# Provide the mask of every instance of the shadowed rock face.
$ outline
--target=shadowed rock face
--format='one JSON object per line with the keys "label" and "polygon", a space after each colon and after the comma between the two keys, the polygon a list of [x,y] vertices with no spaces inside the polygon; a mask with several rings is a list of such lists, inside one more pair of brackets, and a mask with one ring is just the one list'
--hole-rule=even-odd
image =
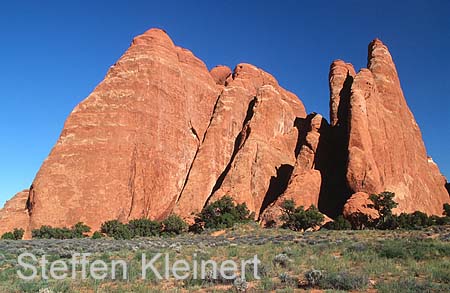
{"label": "shadowed rock face", "polygon": [[256,218],[267,221],[279,214],[279,206],[283,199],[294,199],[298,205],[318,205],[322,212],[331,216],[339,215],[351,194],[358,193],[346,206],[351,210],[362,210],[353,203],[365,202],[361,195],[388,190],[396,193],[400,211],[420,210],[433,214],[441,214],[442,204],[449,201],[444,179],[435,163],[428,159],[419,129],[405,101],[391,56],[381,41],[375,40],[369,47],[369,65],[356,74],[351,64],[339,60],[332,63],[330,70],[330,124],[319,114],[306,115],[305,107],[296,96],[279,86],[274,77],[253,65],[241,63],[232,71],[227,66],[217,66],[209,72],[204,64],[189,51],[176,46],[163,30],[152,29],[134,39],[129,49],[110,69],[105,78],[90,95],[72,111],[56,144],[40,169],[29,191],[21,192],[10,200],[0,212],[0,233],[19,227],[26,229],[28,238],[31,230],[42,225],[69,226],[81,221],[96,229],[106,220],[117,219],[124,221],[144,217],[159,220],[174,212],[189,220],[208,203],[228,194],[238,203],[245,202]]}

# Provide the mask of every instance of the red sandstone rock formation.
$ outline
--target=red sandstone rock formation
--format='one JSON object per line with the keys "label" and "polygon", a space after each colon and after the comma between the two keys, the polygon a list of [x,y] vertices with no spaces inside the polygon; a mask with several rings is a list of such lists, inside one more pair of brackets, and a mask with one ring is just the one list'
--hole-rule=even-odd
{"label": "red sandstone rock formation", "polygon": [[[228,76],[226,84],[219,97],[207,132],[189,174],[189,179],[177,203],[174,211],[184,217],[189,217],[191,213],[196,213],[200,211],[208,200],[215,200],[226,194],[233,197],[239,203],[244,202],[258,216],[265,198],[270,196],[269,186],[272,182],[272,189],[279,185],[276,172],[285,172],[291,168],[295,162],[295,148],[298,136],[298,131],[294,124],[296,118],[306,116],[303,105],[296,96],[281,88],[272,76],[250,64],[239,64],[230,77],[225,69],[223,76]],[[213,77],[218,67],[212,70]],[[288,174],[282,178],[290,178]]]}
{"label": "red sandstone rock formation", "polygon": [[11,231],[15,228],[21,228],[25,230],[25,237],[30,238],[31,236],[29,228],[29,216],[27,207],[27,203],[29,194],[29,190],[24,190],[18,193],[5,203],[4,207],[0,211],[0,221],[1,225],[0,230],[2,234],[6,232]]}
{"label": "red sandstone rock formation", "polygon": [[450,201],[444,179],[435,163],[428,159],[419,129],[404,99],[395,67],[387,48],[377,39],[369,47],[369,66],[356,74],[351,64],[335,60],[330,69],[330,125],[318,114],[306,115],[303,105],[295,95],[280,87],[271,75],[250,64],[240,64],[232,71],[226,66],[215,67],[209,73],[204,63],[189,51],[176,46],[163,30],[153,29],[134,39],[129,49],[108,72],[105,78],[90,95],[75,108],[68,118],[58,141],[39,171],[29,191],[20,192],[0,210],[0,234],[18,227],[28,232],[43,225],[70,226],[81,221],[96,229],[106,220],[117,219],[124,221],[142,217],[161,219],[174,212],[188,219],[206,204],[226,195],[246,204],[262,221],[274,220],[279,213],[279,204],[285,199],[294,199],[298,205],[317,205],[323,213],[333,217],[341,213],[366,212],[367,194],[388,190],[396,193],[400,211],[421,210],[431,214],[442,214],[442,203]]}
{"label": "red sandstone rock formation", "polygon": [[369,45],[368,69],[362,69],[355,77],[351,87],[351,94],[349,104],[349,131],[347,179],[348,185],[353,192],[378,193],[382,191],[390,191],[396,194],[395,200],[399,203],[398,212],[411,212],[418,210],[431,214],[442,214],[442,205],[450,200],[445,189],[445,180],[435,163],[428,159],[420,130],[404,98],[395,66],[387,48],[380,40],[376,39]]}
{"label": "red sandstone rock formation", "polygon": [[299,139],[299,144],[296,151],[297,157],[294,169],[287,185],[284,193],[276,199],[270,207],[266,209],[261,217],[261,221],[266,225],[277,221],[281,215],[281,209],[280,207],[284,200],[294,200],[295,204],[303,206],[307,208],[312,205],[318,206],[322,180],[322,176],[320,170],[320,155],[326,155],[319,151],[322,147],[321,135],[328,130],[328,124],[322,116],[316,113],[308,115],[307,119],[299,119],[298,123],[300,134],[304,136]]}

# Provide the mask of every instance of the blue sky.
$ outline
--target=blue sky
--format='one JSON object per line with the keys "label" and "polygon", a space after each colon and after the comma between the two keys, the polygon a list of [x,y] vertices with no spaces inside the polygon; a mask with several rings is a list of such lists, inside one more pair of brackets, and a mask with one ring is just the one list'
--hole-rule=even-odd
{"label": "blue sky", "polygon": [[388,45],[396,63],[406,98],[421,128],[428,152],[439,165],[445,176],[450,177],[449,139],[450,135],[450,1],[383,1],[221,1],[137,1],[7,1],[0,3],[0,102],[0,205],[18,191],[29,187],[37,171],[59,136],[66,118],[76,104],[86,97],[103,78],[107,70],[128,47],[133,37],[152,27],[164,28],[176,43],[191,50],[211,68],[218,64],[233,66],[241,62],[252,63],[273,74],[283,86],[297,94],[305,104],[308,112],[319,112],[328,116],[328,68],[333,59],[343,59],[354,64],[357,69],[366,66],[368,43],[377,36]]}

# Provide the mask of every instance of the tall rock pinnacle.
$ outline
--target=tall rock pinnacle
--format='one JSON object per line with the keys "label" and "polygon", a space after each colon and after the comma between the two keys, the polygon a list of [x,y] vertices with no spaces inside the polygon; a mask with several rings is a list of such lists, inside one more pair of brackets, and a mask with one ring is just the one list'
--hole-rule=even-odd
{"label": "tall rock pinnacle", "polygon": [[387,190],[395,193],[395,199],[399,204],[398,211],[412,212],[416,210],[420,210],[430,214],[441,214],[443,204],[449,201],[449,196],[445,189],[445,179],[439,171],[436,165],[428,158],[420,130],[404,98],[396,68],[387,48],[380,40],[376,39],[370,43],[368,53],[368,69],[362,69],[356,76],[351,87],[351,93],[349,111],[349,132],[347,183],[353,192],[375,193]]}

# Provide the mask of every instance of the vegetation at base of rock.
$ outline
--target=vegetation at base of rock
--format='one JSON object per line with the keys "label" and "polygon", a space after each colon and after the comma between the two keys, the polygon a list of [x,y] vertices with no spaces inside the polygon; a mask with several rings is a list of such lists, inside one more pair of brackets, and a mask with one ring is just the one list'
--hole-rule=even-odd
{"label": "vegetation at base of rock", "polygon": [[[417,229],[437,225],[443,225],[450,224],[450,218],[448,214],[450,208],[450,204],[443,204],[444,216],[442,217],[434,215],[429,216],[425,213],[420,211],[416,211],[412,213],[402,213],[398,215],[393,214],[392,209],[398,206],[397,202],[394,201],[395,194],[391,192],[386,191],[379,194],[372,194],[369,198],[373,203],[367,206],[377,211],[379,217],[376,219],[371,219],[366,215],[361,213],[357,214],[353,214],[346,219],[351,223],[352,229],[360,230],[365,228],[385,230],[404,229]],[[326,225],[335,225],[330,223],[329,223]]]}
{"label": "vegetation at base of rock", "polygon": [[220,199],[204,207],[201,212],[196,215],[194,224],[190,228],[190,230],[197,233],[202,231],[205,229],[224,229],[233,227],[235,224],[249,222],[254,218],[254,214],[249,211],[245,203],[240,204],[236,204],[231,197],[225,196]]}
{"label": "vegetation at base of rock", "polygon": [[445,203],[443,206],[444,211],[443,214],[444,216],[449,217],[450,217],[450,205],[449,203]]}
{"label": "vegetation at base of rock", "polygon": [[8,232],[4,233],[1,237],[2,240],[20,240],[22,239],[24,234],[24,230],[20,228],[15,228],[12,232]]}
{"label": "vegetation at base of rock", "polygon": [[378,212],[379,217],[374,222],[374,227],[380,229],[391,229],[395,227],[395,222],[393,214],[392,209],[397,207],[398,203],[393,200],[395,194],[391,192],[386,191],[377,195],[375,194],[369,195],[369,199],[374,203],[367,206],[374,209]]}
{"label": "vegetation at base of rock", "polygon": [[324,217],[314,205],[311,205],[306,211],[303,206],[296,207],[294,200],[285,200],[281,205],[282,210],[283,214],[279,219],[283,222],[282,227],[295,231],[300,231],[315,227],[320,225],[323,221]]}
{"label": "vegetation at base of rock", "polygon": [[91,228],[81,222],[80,222],[69,228],[66,227],[62,228],[53,227],[44,225],[37,229],[32,230],[32,238],[43,239],[62,239],[83,238],[88,236],[85,234],[90,232]]}
{"label": "vegetation at base of rock", "polygon": [[101,232],[97,231],[95,231],[92,236],[91,238],[94,239],[99,239],[103,238],[103,234]]}
{"label": "vegetation at base of rock", "polygon": [[100,232],[110,237],[117,239],[129,239],[139,237],[169,236],[178,235],[187,232],[188,226],[186,222],[178,216],[173,214],[161,222],[154,221],[144,218],[132,220],[129,223],[125,224],[117,220],[105,221],[101,226]]}
{"label": "vegetation at base of rock", "polygon": [[178,215],[172,214],[162,222],[163,229],[162,231],[162,235],[167,235],[171,236],[174,235],[178,235],[188,231],[188,224],[180,217]]}
{"label": "vegetation at base of rock", "polygon": [[101,225],[100,232],[103,233],[108,236],[117,239],[131,239],[133,235],[133,234],[129,228],[128,225],[124,224],[118,220],[113,220],[105,222]]}
{"label": "vegetation at base of rock", "polygon": [[146,237],[157,236],[161,235],[163,228],[163,224],[157,221],[153,221],[145,218],[142,218],[140,219],[131,220],[128,224],[129,229],[131,230],[133,238],[134,237]]}
{"label": "vegetation at base of rock", "polygon": [[339,215],[334,221],[328,222],[321,227],[330,230],[351,230],[352,228],[352,226],[350,222],[341,215]]}
{"label": "vegetation at base of rock", "polygon": [[[228,196],[224,197],[204,207],[202,211],[195,217],[195,223],[189,227],[187,223],[174,213],[162,221],[156,221],[144,218],[131,220],[127,225],[117,220],[106,221],[102,224],[100,230],[93,233],[92,238],[97,240],[105,235],[117,239],[130,239],[138,237],[148,237],[171,236],[182,234],[189,231],[198,233],[208,229],[221,229],[230,228],[239,223],[253,222],[254,214],[249,211],[245,203],[241,204],[235,204],[232,198]],[[397,229],[416,230],[431,226],[450,225],[450,204],[443,204],[443,216],[428,215],[420,211],[416,211],[412,213],[402,213],[398,215],[393,214],[392,209],[397,207],[394,193],[386,191],[379,194],[373,194],[368,198],[373,202],[368,206],[377,211],[379,218],[370,220],[365,214],[353,215],[346,219],[341,215],[331,222],[327,223],[320,228],[331,230],[358,230],[367,229],[392,230]],[[283,223],[281,227],[295,231],[302,231],[312,228],[318,228],[325,218],[314,205],[305,210],[303,206],[296,207],[294,200],[286,200],[280,205],[283,213],[279,220]],[[32,238],[39,239],[67,239],[87,237],[92,228],[80,222],[69,228],[65,227],[61,228],[43,225],[38,229],[32,230]],[[14,229],[13,231],[7,232],[1,236],[1,240],[21,240],[24,235],[24,229]]]}

